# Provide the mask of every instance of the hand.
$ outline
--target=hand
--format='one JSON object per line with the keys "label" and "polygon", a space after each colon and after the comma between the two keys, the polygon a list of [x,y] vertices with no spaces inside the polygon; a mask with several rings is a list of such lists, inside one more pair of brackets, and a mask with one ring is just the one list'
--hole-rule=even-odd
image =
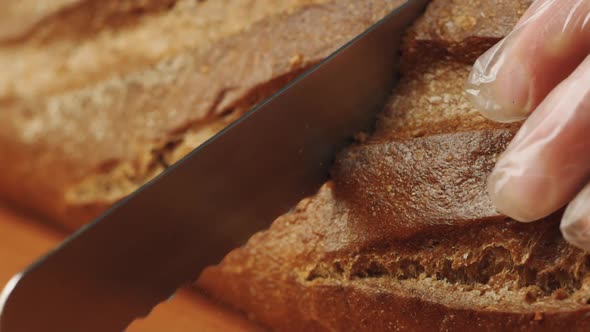
{"label": "hand", "polygon": [[519,221],[527,222],[536,220],[548,215],[569,203],[561,223],[561,230],[567,241],[590,252],[590,29],[590,0],[537,0],[520,20],[512,33],[477,60],[467,84],[467,91],[484,116],[497,121],[508,122],[526,119],[522,127],[498,162],[488,181],[488,190],[493,201],[501,212]]}

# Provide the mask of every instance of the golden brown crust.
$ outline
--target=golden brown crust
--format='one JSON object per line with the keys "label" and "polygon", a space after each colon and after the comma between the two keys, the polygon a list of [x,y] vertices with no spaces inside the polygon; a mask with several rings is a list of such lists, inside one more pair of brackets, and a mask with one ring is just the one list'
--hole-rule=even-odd
{"label": "golden brown crust", "polygon": [[[99,83],[119,75],[127,75],[139,71],[150,71],[150,67],[183,53],[198,57],[200,52],[207,52],[220,40],[248,29],[255,23],[280,13],[297,10],[309,5],[324,3],[328,0],[228,0],[208,1],[176,0],[171,7],[169,1],[139,0],[121,2],[112,0],[104,1],[88,0],[63,10],[47,17],[47,22],[38,23],[38,31],[15,41],[0,44],[0,62],[3,66],[3,74],[0,78],[0,99],[15,97],[19,98],[62,93]],[[143,79],[153,81],[158,79],[157,72]],[[113,20],[122,22],[116,25]]]}
{"label": "golden brown crust", "polygon": [[514,134],[509,130],[487,130],[481,131],[431,136],[404,141],[373,142],[348,148],[337,159],[333,172],[336,198],[350,206],[355,216],[365,222],[367,229],[362,232],[380,237],[382,241],[397,240],[411,237],[425,231],[432,232],[433,228],[459,227],[477,220],[484,220],[501,217],[489,200],[485,189],[486,177],[492,168],[497,157],[505,148]]}
{"label": "golden brown crust", "polygon": [[562,241],[555,222],[558,215],[538,224],[522,224],[500,218],[490,222],[481,221],[460,227],[450,227],[404,241],[385,240],[362,220],[358,220],[347,206],[334,197],[332,186],[328,185],[315,197],[302,202],[295,211],[278,219],[269,230],[253,237],[246,246],[229,254],[220,266],[206,270],[199,281],[199,286],[206,289],[216,297],[248,313],[250,318],[281,331],[317,330],[322,331],[374,330],[383,331],[462,331],[470,325],[486,331],[508,330],[522,331],[550,331],[558,326],[581,332],[590,323],[586,303],[590,298],[589,264],[585,254]]}
{"label": "golden brown crust", "polygon": [[31,30],[41,21],[70,6],[78,4],[82,0],[57,0],[49,2],[41,3],[35,0],[24,0],[20,1],[0,1],[0,42],[19,38]]}
{"label": "golden brown crust", "polygon": [[[303,200],[294,211],[278,218],[269,230],[255,235],[245,246],[230,253],[220,265],[206,269],[197,284],[213,296],[245,312],[252,318],[280,331],[473,331],[587,331],[590,323],[590,256],[564,242],[558,228],[561,212],[535,223],[522,224],[499,215],[485,193],[485,181],[497,158],[517,130],[519,125],[499,125],[481,118],[467,102],[463,93],[463,82],[470,68],[463,62],[484,50],[478,40],[493,40],[505,35],[516,20],[513,12],[498,11],[475,25],[453,33],[433,29],[461,13],[485,13],[495,5],[502,10],[526,5],[531,1],[496,2],[435,0],[423,18],[411,29],[405,53],[403,76],[373,135],[346,149],[338,156],[332,178],[315,196]],[[453,53],[456,45],[480,52],[463,55]],[[407,65],[418,62],[417,52],[429,59],[422,66]],[[430,50],[414,46],[429,44],[438,46]],[[441,49],[446,56],[437,57]]]}
{"label": "golden brown crust", "polygon": [[46,42],[51,38],[74,38],[78,39],[87,38],[98,31],[136,23],[139,17],[151,13],[157,12],[173,6],[178,0],[128,0],[123,2],[114,0],[62,0],[42,2],[31,0],[23,0],[19,1],[0,1],[0,44],[18,43],[28,39],[34,39],[38,42]]}
{"label": "golden brown crust", "polygon": [[[183,11],[180,0],[171,10],[145,14],[137,25],[125,27],[110,36],[107,29],[73,49],[85,53],[88,46],[101,54],[92,54],[93,64],[72,62],[80,71],[74,76],[68,64],[59,80],[54,75],[63,63],[55,60],[56,51],[47,45],[43,54],[25,45],[0,48],[0,62],[19,52],[31,53],[31,61],[11,72],[18,81],[0,80],[0,104],[4,108],[0,115],[0,154],[10,156],[11,162],[0,165],[0,190],[11,199],[41,210],[48,216],[59,219],[73,228],[132,191],[180,157],[180,150],[189,151],[225,124],[237,113],[243,112],[284,84],[302,70],[319,61],[345,42],[362,31],[396,5],[399,1],[367,1],[286,0],[281,1],[225,0],[201,2]],[[211,28],[224,15],[229,20],[216,31]],[[46,61],[51,65],[48,70],[37,68],[30,78],[27,73]],[[98,46],[109,41],[111,55]],[[158,40],[157,36],[170,31],[169,38]],[[206,12],[190,16],[195,7]],[[63,40],[50,45],[55,47],[71,41]],[[149,43],[140,38],[144,33],[150,36]],[[178,21],[187,23],[189,28],[178,27]],[[122,45],[135,45],[129,49],[118,49]],[[114,71],[109,63],[116,63]]]}
{"label": "golden brown crust", "polygon": [[403,71],[401,80],[394,94],[379,119],[376,132],[369,140],[373,141],[396,140],[413,138],[437,134],[467,131],[504,128],[515,130],[520,124],[499,124],[484,118],[472,105],[464,91],[463,85],[468,76],[471,66],[454,61],[440,60],[433,62],[426,61],[422,64],[413,66],[411,71]]}
{"label": "golden brown crust", "polygon": [[407,51],[411,58],[424,56],[436,59],[443,57],[450,57],[454,60],[472,64],[481,53],[489,48],[505,35],[516,23],[534,0],[449,0],[447,1],[435,1],[429,6],[425,15],[417,21],[413,28],[408,31]]}

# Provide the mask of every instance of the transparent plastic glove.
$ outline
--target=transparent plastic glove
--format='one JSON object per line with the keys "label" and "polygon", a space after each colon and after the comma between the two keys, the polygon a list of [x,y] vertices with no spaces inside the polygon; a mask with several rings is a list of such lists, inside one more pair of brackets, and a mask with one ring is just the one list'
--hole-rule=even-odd
{"label": "transparent plastic glove", "polygon": [[525,14],[511,34],[477,60],[467,84],[467,91],[484,116],[497,121],[510,122],[528,118],[521,129],[497,163],[488,181],[488,189],[492,199],[500,211],[515,219],[526,222],[536,220],[546,216],[569,203],[561,225],[562,232],[568,241],[590,252],[590,132],[590,0],[536,0]]}

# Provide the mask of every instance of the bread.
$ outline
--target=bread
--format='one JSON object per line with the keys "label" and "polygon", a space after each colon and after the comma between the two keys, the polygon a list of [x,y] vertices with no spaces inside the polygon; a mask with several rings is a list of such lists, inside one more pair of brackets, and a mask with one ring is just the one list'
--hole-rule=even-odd
{"label": "bread", "polygon": [[[485,183],[497,157],[505,148],[519,126],[493,123],[479,116],[468,102],[462,89],[470,67],[467,62],[507,33],[531,0],[504,1],[434,0],[423,17],[410,28],[403,53],[405,64],[401,79],[380,119],[375,132],[339,154],[330,179],[315,196],[303,200],[294,211],[278,218],[269,229],[254,236],[245,246],[230,253],[221,264],[204,271],[197,285],[215,298],[244,312],[252,319],[274,330],[287,331],[588,331],[590,323],[590,256],[564,242],[558,228],[560,212],[543,220],[528,224],[519,223],[498,213],[486,195]],[[471,22],[465,27],[458,22]]]}
{"label": "bread", "polygon": [[131,1],[61,0],[41,4],[35,0],[2,3],[0,14],[0,108],[0,196],[29,209],[33,209],[71,229],[77,228],[149,180],[308,67],[318,62],[399,4],[401,0],[378,1],[332,0],[218,0],[199,1],[179,0],[139,0]]}
{"label": "bread", "polygon": [[439,59],[443,57],[451,57],[455,61],[471,64],[478,58],[482,50],[486,50],[492,46],[510,30],[534,0],[451,0],[449,1],[435,1],[429,6],[427,14],[417,21],[414,27],[408,32],[409,42],[406,49],[406,59],[420,60],[423,56]]}

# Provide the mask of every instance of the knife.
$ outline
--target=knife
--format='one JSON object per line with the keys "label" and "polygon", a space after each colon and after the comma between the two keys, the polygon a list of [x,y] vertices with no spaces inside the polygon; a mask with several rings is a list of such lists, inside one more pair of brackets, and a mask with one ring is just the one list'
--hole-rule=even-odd
{"label": "knife", "polygon": [[0,332],[29,332],[33,331],[64,332],[123,331],[134,319],[146,316],[154,306],[170,297],[179,287],[196,279],[205,266],[217,263],[232,249],[244,244],[252,234],[269,226],[275,218],[289,210],[301,199],[314,193],[326,179],[335,153],[349,142],[354,133],[370,128],[376,113],[382,109],[394,85],[399,61],[398,53],[403,29],[421,13],[428,0],[409,0],[323,61],[195,150],[137,191],[67,239],[57,248],[11,279],[0,294]]}

